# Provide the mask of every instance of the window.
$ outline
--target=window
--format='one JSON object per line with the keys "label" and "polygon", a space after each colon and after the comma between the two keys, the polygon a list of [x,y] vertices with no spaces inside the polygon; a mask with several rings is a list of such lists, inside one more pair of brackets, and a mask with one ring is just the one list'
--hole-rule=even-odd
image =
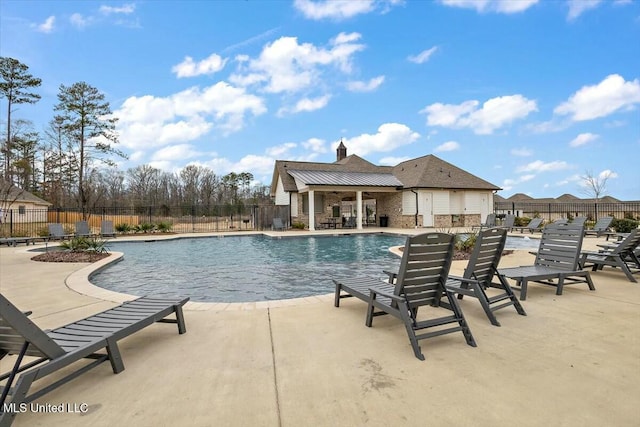
{"label": "window", "polygon": [[[315,214],[323,213],[324,201],[324,195],[322,194],[314,193],[314,208]],[[303,213],[308,215],[309,211],[309,206],[308,193],[302,194],[303,208]]]}
{"label": "window", "polygon": [[19,205],[18,208],[18,213],[21,215],[25,215],[26,213],[26,209],[25,205]]}

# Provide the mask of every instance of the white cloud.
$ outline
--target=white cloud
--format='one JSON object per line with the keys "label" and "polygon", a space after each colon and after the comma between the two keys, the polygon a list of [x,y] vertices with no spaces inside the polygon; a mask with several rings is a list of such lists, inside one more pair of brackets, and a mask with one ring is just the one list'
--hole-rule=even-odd
{"label": "white cloud", "polygon": [[290,107],[283,107],[279,109],[277,115],[281,117],[288,114],[295,114],[303,112],[309,112],[324,108],[328,103],[331,97],[330,95],[325,95],[320,97],[314,98],[304,98],[298,101],[294,106]]}
{"label": "white cloud", "polygon": [[325,153],[329,151],[324,140],[317,138],[311,138],[301,144],[305,148],[315,153]]}
{"label": "white cloud", "polygon": [[612,171],[607,169],[608,170],[604,170],[599,173],[598,178],[601,180],[606,179],[617,178],[618,176],[618,174]]}
{"label": "white cloud", "polygon": [[129,4],[125,4],[119,7],[115,7],[106,5],[101,5],[99,9],[100,13],[105,15],[116,14],[132,14],[135,10],[135,4],[131,3]]}
{"label": "white cloud", "polygon": [[186,56],[183,62],[172,67],[172,72],[175,73],[178,78],[187,77],[192,77],[205,74],[212,74],[223,69],[227,61],[227,60],[214,53],[207,58],[196,63],[191,56]]}
{"label": "white cloud", "polygon": [[266,152],[269,156],[277,158],[283,158],[289,154],[290,150],[297,147],[297,143],[290,142],[286,143],[276,146],[267,148]]}
{"label": "white cloud", "polygon": [[480,13],[491,12],[509,14],[521,12],[538,3],[538,0],[439,0],[443,5],[455,7],[473,9]]}
{"label": "white cloud", "polygon": [[508,178],[503,180],[503,182],[501,186],[504,191],[508,191],[513,189],[516,186],[521,183],[530,181],[536,177],[536,175],[534,174],[526,174],[513,179]]}
{"label": "white cloud", "polygon": [[265,83],[263,90],[269,93],[293,93],[318,86],[322,80],[323,74],[332,68],[348,75],[352,69],[352,59],[354,54],[364,49],[364,45],[356,42],[362,37],[359,33],[341,33],[330,41],[327,48],[316,46],[310,43],[299,44],[296,37],[282,37],[264,47],[258,58],[250,60],[242,66],[238,73],[231,77],[231,81],[240,84]]}
{"label": "white cloud", "polygon": [[384,76],[379,76],[369,80],[368,82],[358,81],[347,82],[347,90],[354,92],[370,92],[375,90],[384,82],[385,78]]}
{"label": "white cloud", "polygon": [[365,0],[321,0],[317,1],[307,0],[294,0],[294,8],[301,12],[306,18],[314,20],[321,20],[325,19],[342,20],[347,19],[362,14],[373,12],[378,7],[384,7],[388,8],[390,4],[398,3],[397,1]]}
{"label": "white cloud", "polygon": [[403,162],[411,159],[411,157],[384,157],[379,160],[378,164],[388,166],[395,166]]}
{"label": "white cloud", "polygon": [[563,170],[570,169],[571,165],[564,161],[560,161],[544,162],[540,160],[536,160],[525,165],[519,167],[515,170],[520,173],[525,172],[543,172]]}
{"label": "white cloud", "polygon": [[202,155],[203,153],[196,151],[192,145],[188,144],[179,144],[177,145],[168,146],[154,152],[151,159],[152,162],[156,162],[173,161],[177,159],[186,159],[196,157]]}
{"label": "white cloud", "polygon": [[132,97],[125,100],[118,110],[113,112],[119,119],[117,126],[120,135],[120,140],[123,146],[132,149],[159,147],[177,142],[184,143],[198,138],[216,128],[226,134],[243,128],[245,115],[262,115],[266,110],[263,100],[255,95],[247,94],[244,89],[231,86],[223,81],[203,89],[193,87],[167,97],[156,97],[152,96]]}
{"label": "white cloud", "polygon": [[578,147],[586,144],[597,139],[600,135],[589,133],[581,133],[569,143],[570,148],[571,147]]}
{"label": "white cloud", "polygon": [[515,148],[510,150],[510,153],[515,156],[523,157],[527,157],[533,155],[533,151],[529,149],[525,148]]}
{"label": "white cloud", "polygon": [[71,24],[79,29],[83,29],[89,25],[90,25],[92,21],[92,17],[84,17],[80,14],[79,13],[75,13],[71,15],[69,19]]}
{"label": "white cloud", "polygon": [[415,63],[420,64],[424,63],[428,61],[434,52],[435,53],[438,49],[437,45],[428,49],[423,51],[417,55],[413,56],[409,56],[407,59],[411,62]]}
{"label": "white cloud", "polygon": [[620,110],[626,111],[634,108],[635,104],[640,103],[640,81],[636,79],[632,81],[625,81],[623,77],[617,74],[613,74],[608,76],[598,84],[591,86],[584,86],[576,92],[565,102],[561,104],[554,109],[554,113],[561,115],[570,115],[573,121],[581,121],[590,120],[606,116]]}
{"label": "white cloud", "polygon": [[379,126],[377,134],[364,134],[351,138],[343,138],[344,143],[352,154],[356,154],[362,156],[372,152],[386,152],[395,150],[399,147],[413,143],[420,136],[417,132],[413,132],[410,128],[403,124],[395,123],[386,123]]}
{"label": "white cloud", "polygon": [[584,12],[590,9],[596,8],[600,4],[602,0],[567,0],[569,10],[567,18],[569,20],[573,20],[575,19]]}
{"label": "white cloud", "polygon": [[48,34],[52,32],[54,29],[55,20],[55,16],[49,16],[43,23],[39,24],[33,24],[32,27],[36,29],[36,31]]}
{"label": "white cloud", "polygon": [[460,145],[458,142],[452,141],[448,141],[436,147],[433,151],[437,152],[454,151],[460,149]]}
{"label": "white cloud", "polygon": [[530,113],[537,110],[536,102],[519,95],[513,95],[493,98],[488,100],[479,108],[479,101],[475,100],[466,101],[458,105],[437,103],[425,107],[420,113],[427,113],[427,125],[454,128],[471,128],[475,134],[491,134],[496,130],[526,116]]}

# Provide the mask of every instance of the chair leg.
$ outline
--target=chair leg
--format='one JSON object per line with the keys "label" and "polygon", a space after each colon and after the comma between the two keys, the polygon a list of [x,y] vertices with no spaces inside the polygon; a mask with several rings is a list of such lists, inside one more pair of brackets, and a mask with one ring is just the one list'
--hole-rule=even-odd
{"label": "chair leg", "polygon": [[183,334],[186,333],[186,325],[183,313],[182,306],[180,305],[174,305],[174,309],[176,317],[176,322],[177,320],[179,334]]}
{"label": "chair leg", "polygon": [[616,257],[615,261],[618,266],[620,266],[621,270],[624,272],[628,279],[632,282],[637,283],[637,281],[628,267],[624,260],[623,261],[621,257]]}
{"label": "chair leg", "polygon": [[446,294],[450,304],[452,310],[461,328],[467,344],[475,348],[477,345],[470,329],[468,325],[461,309],[457,302],[456,298],[454,298],[452,293],[447,291]]}
{"label": "chair leg", "polygon": [[585,271],[585,276],[588,286],[590,290],[594,291],[596,290],[594,284],[588,271]]}
{"label": "chair leg", "polygon": [[500,327],[501,325],[495,316],[491,309],[489,301],[485,291],[479,283],[477,283],[472,285],[474,289],[474,292],[482,307],[490,321],[494,326]]}
{"label": "chair leg", "polygon": [[558,279],[556,295],[562,295],[564,282],[564,275],[560,275]]}
{"label": "chair leg", "polygon": [[409,309],[406,302],[402,302],[397,305],[399,305],[400,317],[404,324],[415,356],[420,360],[425,360],[425,358],[421,351],[415,331],[412,326],[413,321],[409,315]]}
{"label": "chair leg", "polygon": [[339,307],[340,306],[340,302],[341,284],[340,283],[334,280],[335,286],[335,290],[334,305],[335,307]]}
{"label": "chair leg", "polygon": [[374,307],[373,303],[376,298],[376,294],[374,292],[370,292],[370,293],[366,318],[365,324],[367,327],[371,327],[374,315]]}
{"label": "chair leg", "polygon": [[107,344],[106,348],[107,352],[114,374],[117,374],[125,369],[119,349],[117,343],[115,339],[107,339]]}
{"label": "chair leg", "polygon": [[522,301],[526,300],[527,288],[528,283],[526,278],[522,278],[517,280],[516,283],[520,288],[520,301]]}

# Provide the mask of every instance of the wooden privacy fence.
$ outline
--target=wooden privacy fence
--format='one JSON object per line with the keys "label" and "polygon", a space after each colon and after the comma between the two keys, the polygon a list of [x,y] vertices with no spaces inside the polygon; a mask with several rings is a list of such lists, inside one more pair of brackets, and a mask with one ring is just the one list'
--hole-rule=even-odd
{"label": "wooden privacy fence", "polygon": [[[140,219],[138,215],[104,215],[101,214],[97,215],[87,215],[87,221],[90,227],[99,229],[103,220],[112,221],[114,225],[124,223],[133,226],[140,224]],[[73,225],[78,221],[83,221],[82,213],[78,212],[64,211],[49,211],[47,217],[47,223],[59,223]]]}

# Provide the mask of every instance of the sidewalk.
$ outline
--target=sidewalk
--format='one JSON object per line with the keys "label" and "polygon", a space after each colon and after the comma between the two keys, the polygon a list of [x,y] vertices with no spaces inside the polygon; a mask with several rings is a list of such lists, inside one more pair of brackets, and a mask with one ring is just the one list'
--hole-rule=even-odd
{"label": "sidewalk", "polygon": [[[503,327],[491,326],[476,300],[465,298],[461,304],[479,347],[468,347],[461,334],[451,334],[420,342],[427,361],[415,359],[402,324],[389,316],[377,318],[372,329],[364,327],[365,305],[357,299],[343,300],[339,309],[333,307],[333,295],[271,305],[229,305],[208,310],[201,304],[186,307],[187,334],[178,335],[174,325],[157,324],[119,342],[126,370],[115,376],[106,363],[41,398],[38,403],[89,405],[86,413],[25,413],[18,416],[13,426],[308,426],[514,426],[638,426],[640,411],[640,285],[629,282],[621,272],[611,269],[591,274],[597,290],[591,293],[586,285],[566,286],[562,296],[555,296],[555,288],[532,283],[523,305],[529,316],[520,316],[510,307],[496,313]],[[43,328],[54,327],[115,306],[113,302],[79,294],[66,286],[67,278],[87,264],[34,263],[24,247],[0,247],[0,291],[21,309],[34,311],[30,318]],[[534,257],[522,250],[503,258],[501,267],[530,264]],[[585,238],[584,249],[591,249],[603,239]],[[454,261],[453,273],[461,274],[467,261]],[[4,358],[0,370],[5,371],[12,358]]]}

